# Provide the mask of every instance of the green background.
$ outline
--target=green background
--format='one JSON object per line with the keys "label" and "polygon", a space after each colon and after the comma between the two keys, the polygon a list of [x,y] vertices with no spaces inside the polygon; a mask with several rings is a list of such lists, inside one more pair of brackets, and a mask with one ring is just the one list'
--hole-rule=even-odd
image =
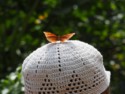
{"label": "green background", "polygon": [[124,94],[125,92],[125,35],[125,0],[15,0],[0,0],[0,80],[0,94],[23,94],[24,88],[22,85],[21,70],[21,66],[24,59],[30,53],[39,47],[47,43],[48,42],[44,36],[43,31],[49,31],[58,35],[66,34],[71,32],[75,32],[76,34],[72,39],[80,40],[88,43],[92,45],[98,49],[102,54],[104,58],[104,64],[107,70],[110,70],[112,74],[111,77],[111,90],[112,94]]}

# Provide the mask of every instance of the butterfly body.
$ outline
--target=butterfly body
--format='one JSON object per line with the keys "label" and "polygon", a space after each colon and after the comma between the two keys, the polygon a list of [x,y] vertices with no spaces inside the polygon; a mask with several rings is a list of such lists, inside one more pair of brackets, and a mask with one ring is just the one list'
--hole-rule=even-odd
{"label": "butterfly body", "polygon": [[64,42],[70,39],[75,33],[72,33],[61,36],[58,36],[50,32],[44,32],[45,35],[48,41],[52,43],[56,43],[57,41]]}

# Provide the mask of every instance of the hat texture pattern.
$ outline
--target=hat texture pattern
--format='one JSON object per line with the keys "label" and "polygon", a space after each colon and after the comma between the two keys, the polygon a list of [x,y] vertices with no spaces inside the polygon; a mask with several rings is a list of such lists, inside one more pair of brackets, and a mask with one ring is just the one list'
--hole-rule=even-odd
{"label": "hat texture pattern", "polygon": [[109,86],[110,80],[110,72],[106,71],[103,64],[103,58],[99,51],[92,46],[86,43],[80,41],[74,40],[69,40],[69,41],[62,43],[49,43],[39,48],[30,54],[24,61],[22,67],[22,71],[24,82],[25,90],[25,94],[100,94]]}

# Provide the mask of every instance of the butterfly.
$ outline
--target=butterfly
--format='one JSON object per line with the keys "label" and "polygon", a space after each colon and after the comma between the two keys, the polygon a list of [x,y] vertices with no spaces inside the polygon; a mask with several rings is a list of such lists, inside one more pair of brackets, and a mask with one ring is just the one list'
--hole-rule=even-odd
{"label": "butterfly", "polygon": [[68,40],[74,35],[75,35],[75,33],[65,34],[67,35],[58,36],[50,32],[44,32],[45,35],[48,41],[52,43],[56,43],[57,41],[64,42]]}

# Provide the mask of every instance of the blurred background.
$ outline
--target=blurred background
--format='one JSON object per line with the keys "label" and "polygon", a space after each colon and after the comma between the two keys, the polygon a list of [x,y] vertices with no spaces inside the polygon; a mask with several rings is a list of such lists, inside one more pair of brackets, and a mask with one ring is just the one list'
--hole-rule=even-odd
{"label": "blurred background", "polygon": [[111,81],[111,94],[125,94],[125,0],[0,0],[0,94],[24,94],[24,88],[22,84],[21,71],[21,66],[24,59],[30,53],[39,47],[47,43],[48,42],[44,36],[43,31],[49,31],[56,34],[61,35],[66,34],[71,32],[75,32],[76,34],[72,39],[80,40],[88,43],[92,45],[98,49],[102,54],[104,58],[104,64],[107,70],[110,70],[112,74]]}

